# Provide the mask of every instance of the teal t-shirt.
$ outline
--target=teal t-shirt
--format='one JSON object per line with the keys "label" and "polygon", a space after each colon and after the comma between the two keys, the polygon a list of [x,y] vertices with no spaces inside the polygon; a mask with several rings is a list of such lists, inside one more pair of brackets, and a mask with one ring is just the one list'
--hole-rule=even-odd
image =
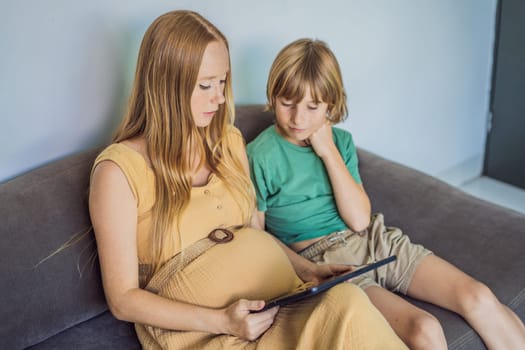
{"label": "teal t-shirt", "polygon": [[[329,178],[323,163],[311,147],[302,147],[291,143],[283,138],[272,125],[263,132],[247,146],[252,178],[256,191],[258,210],[265,212],[265,221],[267,229],[285,243],[289,244],[317,237],[346,228],[346,225],[338,213]],[[349,171],[357,183],[362,184],[358,169],[358,162],[356,150],[351,134],[347,131],[337,128],[333,128],[334,141]]]}

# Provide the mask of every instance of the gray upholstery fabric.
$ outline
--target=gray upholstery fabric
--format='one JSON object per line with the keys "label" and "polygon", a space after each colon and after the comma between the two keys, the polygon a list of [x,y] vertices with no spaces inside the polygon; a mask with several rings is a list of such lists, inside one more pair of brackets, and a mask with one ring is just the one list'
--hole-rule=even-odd
{"label": "gray upholstery fabric", "polygon": [[264,106],[260,105],[245,105],[236,107],[236,113],[235,124],[241,131],[245,139],[246,143],[248,143],[256,137],[260,132],[273,123],[274,117],[273,113],[268,111],[264,111]]}
{"label": "gray upholstery fabric", "polygon": [[[90,169],[99,149],[58,160],[0,185],[0,279],[2,283],[0,317],[0,349],[21,349],[31,346],[35,349],[140,349],[132,324],[116,320],[107,310],[101,285],[98,261],[89,262],[89,257],[96,250],[91,233],[85,239],[36,266],[39,262],[58,248],[74,234],[90,227],[87,205],[87,194]],[[359,149],[361,175],[372,202],[374,211],[383,211],[387,225],[401,227],[415,242],[422,243],[437,254],[488,285],[502,301],[516,311],[521,318],[525,319],[525,243],[525,216],[474,198],[434,178]],[[420,302],[413,302],[437,316],[442,323],[450,349],[484,349],[481,340],[460,317],[448,311]],[[272,112],[262,112],[263,105],[238,106],[236,123],[248,142],[273,121]]]}
{"label": "gray upholstery fabric", "polygon": [[107,310],[106,312],[98,316],[66,330],[58,335],[29,348],[32,350],[80,349],[85,350],[140,350],[141,346],[137,340],[133,324],[116,320]]}
{"label": "gray upholstery fabric", "polygon": [[0,216],[2,223],[0,227],[0,250],[2,291],[0,317],[3,321],[0,330],[1,346],[7,349],[19,349],[36,343],[75,324],[91,318],[106,310],[105,302],[100,282],[97,262],[89,263],[89,258],[94,250],[94,244],[89,237],[36,266],[43,259],[56,250],[74,234],[90,227],[87,206],[87,193],[89,172],[96,152],[92,152],[71,157],[48,165],[0,185]]}
{"label": "gray upholstery fabric", "polygon": [[[521,214],[475,198],[436,179],[414,170],[378,157],[361,149],[359,153],[361,174],[367,191],[373,204],[373,210],[384,212],[387,225],[401,227],[415,242],[423,244],[439,256],[457,266],[462,270],[489,286],[499,299],[516,311],[521,318],[525,320],[525,258],[523,254],[525,250],[525,216]],[[478,349],[483,348],[481,341],[462,319],[450,312],[422,303],[416,303],[437,316],[443,326],[450,349]]]}

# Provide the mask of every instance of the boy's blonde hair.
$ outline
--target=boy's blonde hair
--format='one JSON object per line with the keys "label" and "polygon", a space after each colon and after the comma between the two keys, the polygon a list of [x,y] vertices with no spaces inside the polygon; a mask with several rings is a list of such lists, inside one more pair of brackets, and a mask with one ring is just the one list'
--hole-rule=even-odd
{"label": "boy's blonde hair", "polygon": [[328,104],[328,118],[334,124],[343,121],[347,115],[346,97],[339,65],[335,56],[326,43],[320,40],[303,38],[290,43],[279,52],[271,67],[267,84],[267,109],[274,111],[276,97],[281,97],[297,103],[303,99],[307,88],[309,87],[314,101],[319,102],[324,102]]}

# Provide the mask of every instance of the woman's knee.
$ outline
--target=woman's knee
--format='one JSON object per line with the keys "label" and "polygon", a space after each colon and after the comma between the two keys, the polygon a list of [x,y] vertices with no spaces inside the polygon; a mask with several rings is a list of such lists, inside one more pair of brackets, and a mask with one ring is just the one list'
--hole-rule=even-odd
{"label": "woman's knee", "polygon": [[410,321],[406,339],[404,339],[410,349],[435,349],[446,348],[446,342],[443,330],[438,320],[433,316],[429,314],[422,314]]}
{"label": "woman's knee", "polygon": [[343,283],[331,289],[327,292],[327,297],[333,301],[337,308],[344,307],[355,309],[356,308],[363,307],[365,308],[369,305],[371,305],[371,301],[363,290],[359,287],[354,284],[350,283]]}

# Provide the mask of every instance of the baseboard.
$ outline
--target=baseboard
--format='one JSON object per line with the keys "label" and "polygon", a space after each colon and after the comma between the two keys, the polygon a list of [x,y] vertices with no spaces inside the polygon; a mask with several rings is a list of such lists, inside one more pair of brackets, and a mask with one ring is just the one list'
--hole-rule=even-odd
{"label": "baseboard", "polygon": [[480,176],[482,171],[484,157],[481,153],[464,161],[455,166],[444,171],[436,175],[435,176],[453,186],[459,187],[464,184]]}

